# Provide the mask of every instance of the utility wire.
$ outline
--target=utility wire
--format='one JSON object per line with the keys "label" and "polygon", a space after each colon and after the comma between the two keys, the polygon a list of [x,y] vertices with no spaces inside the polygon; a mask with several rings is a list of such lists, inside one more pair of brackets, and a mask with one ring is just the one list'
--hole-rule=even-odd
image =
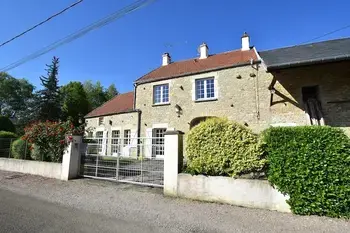
{"label": "utility wire", "polygon": [[62,14],[68,10],[72,8],[82,2],[84,1],[82,0],[80,0],[76,2],[67,7],[53,15],[44,20],[28,29],[25,31],[6,41],[0,44],[0,48],[9,43],[22,36],[31,31],[47,22],[56,17]]}
{"label": "utility wire", "polygon": [[302,43],[299,44],[305,44],[310,42],[324,37],[335,33],[341,31],[345,29],[350,28],[350,25],[349,25],[342,27],[335,30],[322,35],[309,40]]}
{"label": "utility wire", "polygon": [[96,29],[103,27],[115,20],[120,18],[132,12],[137,10],[150,4],[157,0],[139,0],[113,13],[108,16],[97,21],[61,39],[60,39],[53,43],[27,56],[11,64],[0,69],[0,72],[6,72],[23,64],[38,57],[51,51],[58,47],[71,42],[83,36],[89,32]]}

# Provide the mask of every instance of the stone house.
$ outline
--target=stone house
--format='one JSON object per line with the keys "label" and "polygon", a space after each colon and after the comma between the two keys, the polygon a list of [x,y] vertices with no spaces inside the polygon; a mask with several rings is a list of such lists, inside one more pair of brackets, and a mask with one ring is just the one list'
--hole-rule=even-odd
{"label": "stone house", "polygon": [[[87,128],[93,130],[93,136],[106,138],[103,142],[107,147],[103,153],[111,154],[113,149],[109,150],[113,138],[122,138],[123,147],[129,144],[134,147],[138,142],[133,138],[161,138],[156,140],[149,141],[149,144],[163,144],[162,138],[166,130],[174,129],[186,132],[201,121],[209,117],[225,117],[245,125],[254,131],[259,132],[271,126],[320,125],[329,125],[348,128],[350,123],[350,69],[349,65],[350,51],[350,39],[343,39],[265,51],[258,53],[255,47],[251,47],[248,34],[244,34],[241,41],[242,45],[240,49],[217,54],[210,54],[208,46],[204,43],[199,48],[199,57],[187,60],[172,62],[169,53],[163,54],[161,66],[137,79],[134,84],[134,91],[118,96],[90,113],[86,116]],[[163,156],[163,150],[150,150],[144,156]]]}

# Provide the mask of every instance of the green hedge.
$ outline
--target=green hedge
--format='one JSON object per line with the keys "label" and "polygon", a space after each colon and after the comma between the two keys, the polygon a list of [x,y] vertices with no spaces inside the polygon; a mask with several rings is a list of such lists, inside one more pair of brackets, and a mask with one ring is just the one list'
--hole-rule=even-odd
{"label": "green hedge", "polygon": [[290,196],[289,203],[293,212],[297,214],[306,215],[317,215],[335,217],[350,217],[350,139],[346,136],[342,130],[329,127],[318,127],[307,126],[303,127],[293,127],[271,128],[264,132],[264,139],[266,143],[266,147],[269,165],[268,174],[268,178],[271,183],[277,187],[281,192]]}
{"label": "green hedge", "polygon": [[19,138],[20,139],[15,140],[12,144],[11,152],[11,156],[16,159],[29,159],[30,157],[30,153],[29,144],[25,141]]}
{"label": "green hedge", "polygon": [[257,135],[247,128],[234,122],[225,119],[215,118],[211,118],[201,123],[190,130],[186,137],[186,146],[187,172],[194,174],[199,174],[215,176],[235,176],[255,171],[259,171],[265,166],[265,161],[263,158],[263,151],[260,145],[259,140]]}
{"label": "green hedge", "polygon": [[11,120],[7,117],[3,116],[0,116],[0,131],[6,131],[15,133],[16,131],[15,127]]}
{"label": "green hedge", "polygon": [[0,131],[0,138],[17,138],[18,137],[15,133],[11,132],[4,131]]}

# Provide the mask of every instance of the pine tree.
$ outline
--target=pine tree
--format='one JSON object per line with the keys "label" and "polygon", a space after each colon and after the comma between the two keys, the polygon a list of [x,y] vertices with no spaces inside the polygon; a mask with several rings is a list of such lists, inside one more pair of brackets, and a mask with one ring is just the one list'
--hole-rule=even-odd
{"label": "pine tree", "polygon": [[107,89],[105,95],[106,93],[106,99],[109,100],[113,98],[117,95],[119,94],[115,86],[115,84],[111,84]]}
{"label": "pine tree", "polygon": [[56,121],[60,119],[61,113],[61,108],[60,93],[58,83],[58,78],[59,58],[53,57],[51,65],[46,65],[47,67],[46,72],[47,70],[47,76],[40,77],[41,82],[44,89],[38,92],[39,102],[39,112],[38,119],[43,121],[47,120]]}

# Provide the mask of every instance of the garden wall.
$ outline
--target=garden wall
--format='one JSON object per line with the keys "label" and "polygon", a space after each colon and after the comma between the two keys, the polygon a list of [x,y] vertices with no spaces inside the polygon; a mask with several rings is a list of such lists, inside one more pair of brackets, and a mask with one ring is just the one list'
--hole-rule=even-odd
{"label": "garden wall", "polygon": [[205,176],[201,175],[193,176],[189,174],[178,174],[177,183],[177,192],[175,196],[198,200],[223,203],[254,208],[260,208],[279,211],[282,212],[291,212],[290,207],[286,202],[287,198],[282,194],[271,186],[267,180],[262,180],[236,179],[228,177],[214,176]]}
{"label": "garden wall", "polygon": [[0,170],[16,172],[25,173],[35,175],[37,175],[50,178],[61,179],[62,168],[62,164],[60,163],[45,162],[37,161],[24,160],[5,158],[0,158]]}

